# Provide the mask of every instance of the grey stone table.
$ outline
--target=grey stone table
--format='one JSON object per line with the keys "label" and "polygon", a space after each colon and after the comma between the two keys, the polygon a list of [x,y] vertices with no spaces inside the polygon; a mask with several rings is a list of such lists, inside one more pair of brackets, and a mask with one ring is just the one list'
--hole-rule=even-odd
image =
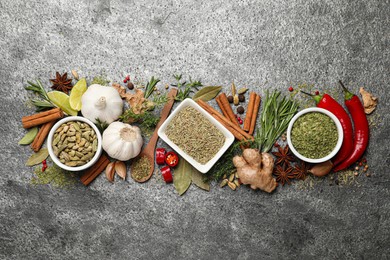
{"label": "grey stone table", "polygon": [[[0,94],[1,117],[0,232],[0,259],[308,259],[316,257],[330,259],[385,259],[390,257],[389,150],[389,54],[389,0],[327,1],[248,1],[151,1],[103,0],[39,1],[1,0],[0,5]],[[214,183],[209,193],[192,186],[183,197],[177,196],[172,185],[166,185],[156,177],[144,185],[136,184],[131,180],[108,183],[102,175],[87,188],[80,184],[71,189],[57,189],[50,186],[31,186],[32,170],[24,165],[31,152],[30,148],[18,146],[17,142],[24,133],[20,121],[21,117],[33,113],[25,104],[27,97],[23,87],[28,79],[52,77],[56,71],[68,71],[75,69],[85,76],[104,74],[112,81],[120,81],[125,74],[137,72],[145,78],[155,75],[167,82],[172,82],[172,74],[179,72],[208,84],[223,84],[227,90],[232,79],[240,86],[248,86],[262,94],[267,89],[286,90],[288,86],[306,82],[317,86],[337,89],[337,80],[341,79],[356,92],[361,85],[380,97],[377,126],[372,130],[370,144],[366,154],[372,177],[358,176],[359,185],[343,186],[321,182],[311,189],[302,190],[296,185],[280,187],[271,195],[241,187],[238,191],[220,188]]]}

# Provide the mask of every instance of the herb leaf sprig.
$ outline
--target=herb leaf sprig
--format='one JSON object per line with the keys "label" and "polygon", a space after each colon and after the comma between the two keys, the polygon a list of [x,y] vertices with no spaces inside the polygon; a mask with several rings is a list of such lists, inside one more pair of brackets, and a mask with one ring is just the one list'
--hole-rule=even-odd
{"label": "herb leaf sprig", "polygon": [[160,117],[154,114],[150,111],[146,111],[140,114],[135,114],[133,110],[132,109],[128,109],[121,115],[119,119],[124,122],[138,122],[143,130],[147,130],[154,129],[158,123],[160,119]]}
{"label": "herb leaf sprig", "polygon": [[191,77],[189,78],[189,82],[185,81],[182,81],[182,74],[178,75],[174,75],[174,77],[176,80],[177,81],[176,84],[173,84],[171,85],[178,88],[178,92],[175,98],[175,100],[180,101],[182,101],[190,96],[190,94],[194,92],[194,88],[195,90],[199,90],[198,88],[203,86],[201,82],[199,81],[192,81]]}
{"label": "herb leaf sprig", "polygon": [[36,107],[36,111],[41,111],[49,108],[53,108],[54,106],[47,94],[47,93],[39,80],[36,80],[36,83],[30,82],[32,81],[27,81],[29,85],[24,87],[27,90],[32,91],[36,94],[37,94],[39,98],[35,98],[31,99],[32,104]]}
{"label": "herb leaf sprig", "polygon": [[156,84],[161,81],[157,78],[153,78],[155,77],[153,75],[150,80],[147,84],[145,88],[145,91],[144,96],[146,99],[149,98],[150,95],[154,92]]}
{"label": "herb leaf sprig", "polygon": [[95,124],[99,130],[102,135],[104,131],[109,125],[106,121],[102,121],[98,118],[95,119]]}
{"label": "herb leaf sprig", "polygon": [[277,91],[272,92],[270,95],[267,90],[263,109],[261,114],[260,121],[260,126],[255,137],[254,145],[262,152],[268,152],[272,147],[279,136],[286,130],[288,125],[292,118],[298,110],[298,104],[295,102],[285,97],[281,98],[280,96],[281,92]]}

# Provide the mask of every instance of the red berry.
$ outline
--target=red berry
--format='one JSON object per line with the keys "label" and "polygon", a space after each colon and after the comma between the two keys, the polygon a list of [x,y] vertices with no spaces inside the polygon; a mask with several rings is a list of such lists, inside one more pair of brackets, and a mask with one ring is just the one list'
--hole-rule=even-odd
{"label": "red berry", "polygon": [[315,95],[319,95],[319,91],[315,91]]}
{"label": "red berry", "polygon": [[122,81],[125,83],[127,83],[127,79],[126,79]]}
{"label": "red berry", "polygon": [[292,86],[291,86],[287,89],[291,92],[294,90]]}
{"label": "red berry", "polygon": [[128,74],[125,79],[128,80],[130,80],[130,76]]}

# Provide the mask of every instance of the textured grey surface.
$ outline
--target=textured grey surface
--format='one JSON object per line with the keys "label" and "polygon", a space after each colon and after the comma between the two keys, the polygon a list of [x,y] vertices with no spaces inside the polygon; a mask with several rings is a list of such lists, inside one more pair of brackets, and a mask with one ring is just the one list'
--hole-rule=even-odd
{"label": "textured grey surface", "polygon": [[[1,160],[0,187],[0,259],[269,259],[308,259],[316,257],[330,259],[385,259],[390,257],[389,152],[389,59],[389,21],[390,5],[388,0],[330,1],[301,0],[285,1],[130,1],[74,1],[41,1],[1,0],[0,5],[0,109]],[[229,84],[233,79],[239,86],[248,86],[262,93],[266,88],[281,89],[303,82],[336,88],[336,79],[342,79],[357,92],[358,86],[364,86],[381,98],[377,113],[381,117],[378,126],[372,130],[367,157],[371,166],[372,178],[359,177],[359,185],[344,187],[322,183],[307,191],[301,191],[295,185],[280,187],[271,195],[242,188],[235,192],[213,186],[209,194],[193,187],[182,197],[177,196],[172,185],[166,185],[156,178],[141,186],[132,181],[108,183],[102,175],[87,188],[79,185],[69,190],[56,189],[49,186],[30,186],[32,170],[23,165],[31,153],[29,148],[15,145],[24,132],[19,118],[34,111],[24,106],[27,97],[23,87],[27,80],[35,78],[47,79],[57,71],[76,69],[84,76],[103,74],[115,82],[136,69],[141,77],[156,75],[166,82],[172,81],[172,74],[178,72],[197,78],[208,84]]]}

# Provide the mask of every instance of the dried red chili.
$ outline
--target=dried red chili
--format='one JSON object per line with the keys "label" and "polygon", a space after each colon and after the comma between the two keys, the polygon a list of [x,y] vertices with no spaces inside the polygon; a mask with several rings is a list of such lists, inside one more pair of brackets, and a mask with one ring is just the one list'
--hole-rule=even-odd
{"label": "dried red chili", "polygon": [[173,176],[171,170],[169,166],[164,166],[166,167],[161,168],[161,173],[163,177],[165,182],[167,183],[171,183],[173,180]]}
{"label": "dried red chili", "polygon": [[179,161],[179,157],[178,156],[175,152],[171,151],[171,152],[166,153],[165,157],[165,161],[167,165],[171,167],[175,167],[177,165]]}
{"label": "dried red chili", "polygon": [[165,163],[165,159],[166,151],[164,148],[157,148],[156,151],[156,163],[159,165],[163,165]]}

